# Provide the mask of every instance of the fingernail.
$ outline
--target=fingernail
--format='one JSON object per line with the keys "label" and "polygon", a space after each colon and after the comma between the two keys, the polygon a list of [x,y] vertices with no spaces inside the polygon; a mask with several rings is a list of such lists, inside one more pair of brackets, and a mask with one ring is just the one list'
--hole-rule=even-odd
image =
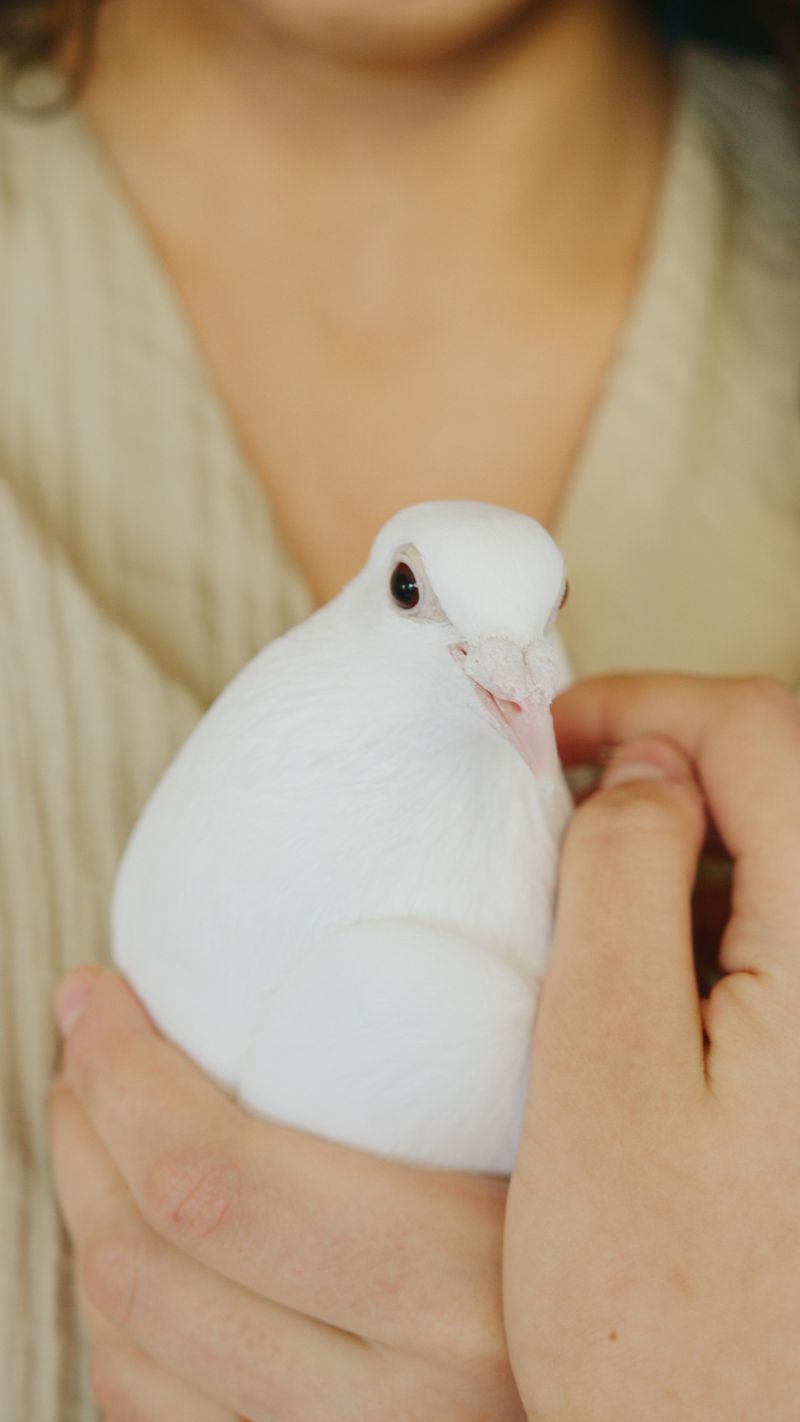
{"label": "fingernail", "polygon": [[686,779],[692,773],[689,763],[677,749],[662,741],[655,741],[640,745],[631,745],[620,748],[605,768],[600,783],[601,790],[637,781],[674,780]]}
{"label": "fingernail", "polygon": [[601,788],[612,788],[628,782],[647,780],[662,780],[670,778],[666,771],[661,767],[645,761],[630,761],[610,764],[601,781]]}
{"label": "fingernail", "polygon": [[63,979],[57,988],[55,1000],[55,1008],[58,1024],[63,1036],[69,1035],[88,1004],[91,989],[85,981],[70,975]]}

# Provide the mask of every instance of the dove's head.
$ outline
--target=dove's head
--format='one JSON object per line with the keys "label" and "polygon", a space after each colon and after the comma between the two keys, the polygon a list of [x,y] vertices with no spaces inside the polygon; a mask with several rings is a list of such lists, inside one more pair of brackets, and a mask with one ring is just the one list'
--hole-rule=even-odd
{"label": "dove's head", "polygon": [[423,658],[427,675],[443,686],[450,707],[454,697],[459,708],[511,742],[537,776],[550,780],[557,774],[558,762],[550,705],[558,687],[559,665],[551,635],[558,612],[566,597],[567,587],[563,558],[553,539],[538,522],[520,513],[480,502],[425,502],[401,511],[385,524],[373,544],[362,587],[381,620],[381,635],[392,639],[400,658]]}

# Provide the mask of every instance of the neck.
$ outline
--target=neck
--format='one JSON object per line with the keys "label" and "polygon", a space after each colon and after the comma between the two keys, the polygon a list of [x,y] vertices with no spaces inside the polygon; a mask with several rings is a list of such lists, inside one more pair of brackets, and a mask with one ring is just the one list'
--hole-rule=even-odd
{"label": "neck", "polygon": [[299,217],[295,231],[320,229],[316,221],[340,222],[397,250],[428,218],[447,233],[448,221],[473,226],[476,242],[494,241],[499,230],[524,253],[535,243],[577,266],[589,243],[595,253],[637,214],[663,138],[669,86],[665,64],[643,25],[621,0],[541,0],[450,52],[404,56],[392,64],[382,57],[324,52],[268,23],[257,4],[245,0],[117,0],[102,11],[97,70],[86,94],[85,108],[117,149],[138,141],[156,164],[171,162],[175,220],[197,209],[184,201],[190,184],[231,195],[237,172],[248,176],[251,198]]}

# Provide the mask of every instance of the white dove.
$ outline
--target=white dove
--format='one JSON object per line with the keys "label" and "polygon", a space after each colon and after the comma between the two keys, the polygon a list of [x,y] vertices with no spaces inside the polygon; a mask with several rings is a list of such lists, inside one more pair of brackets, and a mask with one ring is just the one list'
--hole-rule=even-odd
{"label": "white dove", "polygon": [[570,676],[553,624],[566,594],[565,563],[543,526],[518,512],[477,502],[420,503],[395,515],[379,532],[364,569],[327,605],[260,652],[220,695],[166,771],[133,831],[115,885],[112,914],[114,958],[160,1028],[249,1110],[290,1125],[413,1164],[509,1174],[521,1131],[534,1009],[549,950],[560,839],[573,804],[556,753],[549,702]]}

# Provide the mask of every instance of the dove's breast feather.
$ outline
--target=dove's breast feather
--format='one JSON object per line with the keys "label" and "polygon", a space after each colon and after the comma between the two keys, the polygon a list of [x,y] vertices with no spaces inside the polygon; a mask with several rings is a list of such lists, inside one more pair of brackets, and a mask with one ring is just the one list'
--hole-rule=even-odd
{"label": "dove's breast feather", "polygon": [[279,988],[264,995],[245,1054],[237,1094],[242,1104],[272,1119],[400,1160],[442,1168],[510,1173],[519,1139],[526,1095],[531,1028],[538,985],[454,930],[405,918],[370,922],[341,929],[302,954]]}
{"label": "dove's breast feather", "polygon": [[[244,1044],[256,1037],[265,995],[276,993],[309,948],[350,926],[376,920],[409,919],[444,928],[533,983],[541,973],[549,941],[558,843],[569,809],[563,788],[544,801],[530,772],[508,745],[487,735],[460,746],[444,724],[421,728],[392,667],[377,672],[364,648],[341,640],[336,600],[258,655],[229,686],[196,728],[159,783],[129,842],[114,889],[113,956],[164,1031],[221,1082],[235,1089],[242,1081]],[[387,729],[384,712],[371,714],[372,699],[396,706],[396,724]]]}

